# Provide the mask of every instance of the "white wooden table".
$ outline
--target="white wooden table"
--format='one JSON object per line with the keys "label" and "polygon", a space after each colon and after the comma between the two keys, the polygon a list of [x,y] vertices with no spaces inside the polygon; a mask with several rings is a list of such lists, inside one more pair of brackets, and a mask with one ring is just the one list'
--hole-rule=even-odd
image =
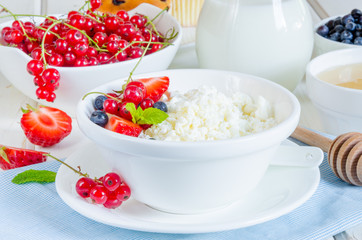
{"label": "white wooden table", "polygon": [[[22,114],[20,108],[28,104],[36,105],[36,103],[25,96],[12,86],[10,82],[0,73],[0,107],[1,111],[0,118],[0,144],[6,145],[47,151],[60,158],[64,158],[72,153],[82,145],[88,142],[79,130],[75,119],[73,119],[73,132],[59,144],[53,147],[44,149],[33,145],[27,141],[19,124]],[[37,14],[42,13],[53,13],[66,12],[72,9],[76,9],[82,4],[83,0],[70,1],[72,0],[56,1],[52,0],[44,1],[39,0],[27,1],[18,6],[17,1],[6,0],[2,0],[1,3],[10,7],[15,11],[19,8],[19,12],[29,12]],[[312,13],[315,21],[319,21],[320,17],[323,17],[344,14],[350,11],[354,8],[362,9],[362,0],[310,0],[311,4],[316,8],[320,8],[322,12],[318,15],[312,9]],[[305,82],[303,80],[294,92],[301,104],[302,108],[302,113],[300,121],[300,125],[317,130],[323,130],[323,126],[321,125],[317,116],[316,111],[306,94]],[[197,60],[193,45],[189,43],[187,46],[181,47],[170,68],[189,68],[197,67]],[[362,240],[362,224],[330,238],[326,240],[353,240]]]}

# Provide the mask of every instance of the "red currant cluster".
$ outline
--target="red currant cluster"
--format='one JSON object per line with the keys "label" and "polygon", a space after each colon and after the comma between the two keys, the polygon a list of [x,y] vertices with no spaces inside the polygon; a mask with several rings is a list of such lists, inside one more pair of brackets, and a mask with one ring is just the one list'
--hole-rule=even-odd
{"label": "red currant cluster", "polygon": [[[34,83],[37,87],[36,94],[38,98],[52,102],[56,97],[53,91],[58,88],[60,75],[56,69],[52,68],[48,68],[48,65],[58,67],[66,66],[69,67],[75,67],[90,66],[120,62],[131,59],[139,58],[147,54],[153,53],[170,44],[169,41],[177,35],[173,34],[168,38],[161,35],[148,17],[138,14],[131,16],[125,11],[121,10],[115,15],[97,12],[96,9],[100,7],[101,0],[91,0],[86,2],[86,6],[90,4],[89,10],[70,11],[65,19],[58,19],[52,16],[42,16],[46,19],[38,26],[31,22],[24,22],[17,20],[13,22],[11,27],[2,28],[0,37],[4,42],[10,46],[17,47],[33,58],[28,64],[27,69],[30,74],[34,75]],[[15,18],[15,15],[10,12]]]}
{"label": "red currant cluster", "polygon": [[121,178],[117,173],[111,172],[98,179],[92,179],[88,177],[83,177],[78,180],[76,184],[76,191],[81,197],[86,199],[89,198],[91,199],[93,203],[100,204],[107,208],[113,209],[118,207],[125,201],[130,198],[131,191],[129,187]]}

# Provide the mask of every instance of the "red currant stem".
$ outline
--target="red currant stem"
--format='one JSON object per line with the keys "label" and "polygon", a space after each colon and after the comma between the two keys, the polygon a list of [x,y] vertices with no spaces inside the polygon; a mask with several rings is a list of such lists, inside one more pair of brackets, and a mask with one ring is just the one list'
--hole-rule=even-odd
{"label": "red currant stem", "polygon": [[[94,21],[99,22],[97,23],[101,23],[103,22],[95,18],[89,14],[86,13],[85,16],[86,16],[93,20]],[[100,16],[96,14],[94,14],[97,16]]]}
{"label": "red currant stem", "polygon": [[[132,77],[133,74],[135,70],[136,70],[142,59],[145,55],[147,51],[143,51],[142,55],[141,56],[132,70],[129,75],[128,79],[126,83],[127,84],[131,81]],[[149,30],[147,28],[147,32],[148,30],[150,34],[150,40],[149,40],[147,45],[146,48],[147,49],[148,49],[151,43],[152,36],[152,32]]]}
{"label": "red currant stem", "polygon": [[82,173],[79,168],[79,170],[78,170],[74,168],[68,164],[61,160],[55,157],[48,153],[46,153],[42,155],[44,155],[50,157],[59,162],[63,164],[69,168],[76,173],[84,177],[88,177],[90,176],[86,173]]}
{"label": "red currant stem", "polygon": [[86,94],[82,97],[82,101],[83,100],[88,96],[92,94],[98,94],[103,95],[114,100],[118,102],[120,102],[123,100],[114,97],[105,93],[101,92],[90,92]]}
{"label": "red currant stem", "polygon": [[[151,20],[146,23],[145,26],[146,26],[151,23],[153,23],[153,21],[157,19],[162,13],[168,11],[169,9],[169,7],[164,8],[162,11],[161,11]],[[150,19],[146,16],[144,17],[147,17],[148,20]]]}
{"label": "red currant stem", "polygon": [[89,5],[90,1],[85,1],[84,5],[79,8],[78,12],[83,11],[81,10],[85,10],[84,9],[87,5],[89,10]]}
{"label": "red currant stem", "polygon": [[61,21],[57,20],[54,20],[52,24],[47,28],[49,29],[46,29],[45,33],[44,33],[41,45],[42,50],[41,55],[43,59],[44,65],[44,69],[46,68],[47,64],[45,56],[45,41],[47,34],[51,31],[49,30]]}

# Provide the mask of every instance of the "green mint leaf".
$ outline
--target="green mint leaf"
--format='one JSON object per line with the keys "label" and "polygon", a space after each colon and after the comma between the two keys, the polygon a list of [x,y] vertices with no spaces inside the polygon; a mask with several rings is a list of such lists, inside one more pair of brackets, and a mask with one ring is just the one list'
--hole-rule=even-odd
{"label": "green mint leaf", "polygon": [[159,124],[163,122],[168,116],[168,114],[159,109],[155,108],[148,108],[143,111],[143,115],[142,119],[137,123],[142,124]]}
{"label": "green mint leaf", "polygon": [[136,120],[138,116],[137,115],[137,111],[134,103],[127,103],[125,107],[130,113],[132,117],[132,122],[135,123],[136,123]]}
{"label": "green mint leaf", "polygon": [[44,183],[48,183],[55,182],[56,172],[54,172],[46,170],[36,170],[30,169],[18,174],[13,178],[12,182],[16,184],[22,184],[31,182]]}
{"label": "green mint leaf", "polygon": [[140,107],[136,108],[134,103],[127,103],[126,105],[126,109],[131,112],[132,117],[132,121],[137,124],[158,124],[164,121],[168,116],[169,115],[161,110],[154,108],[148,108],[144,110]]}

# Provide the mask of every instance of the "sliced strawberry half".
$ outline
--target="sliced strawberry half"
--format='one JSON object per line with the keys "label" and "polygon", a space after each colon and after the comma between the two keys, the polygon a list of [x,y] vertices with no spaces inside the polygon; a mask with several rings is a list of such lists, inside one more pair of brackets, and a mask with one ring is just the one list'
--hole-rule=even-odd
{"label": "sliced strawberry half", "polygon": [[166,91],[168,90],[169,86],[169,79],[167,76],[163,76],[161,77],[157,77],[138,79],[134,81],[139,81],[143,83],[146,89],[146,96],[143,98],[150,98],[155,102],[157,102]]}
{"label": "sliced strawberry half", "polygon": [[72,129],[72,119],[64,112],[56,108],[44,106],[40,106],[37,110],[28,105],[28,109],[23,111],[24,113],[21,119],[21,126],[26,136],[30,142],[36,145],[47,147],[51,146],[58,143],[62,140],[69,135]]}
{"label": "sliced strawberry half", "polygon": [[109,120],[105,127],[106,129],[122,134],[130,136],[138,137],[142,131],[143,130],[142,127],[136,124],[131,121],[124,119],[124,118],[109,114]]}
{"label": "sliced strawberry half", "polygon": [[4,170],[12,169],[29,165],[43,162],[47,160],[47,156],[45,156],[46,152],[37,151],[28,149],[26,149],[11,147],[0,145],[0,168]]}

